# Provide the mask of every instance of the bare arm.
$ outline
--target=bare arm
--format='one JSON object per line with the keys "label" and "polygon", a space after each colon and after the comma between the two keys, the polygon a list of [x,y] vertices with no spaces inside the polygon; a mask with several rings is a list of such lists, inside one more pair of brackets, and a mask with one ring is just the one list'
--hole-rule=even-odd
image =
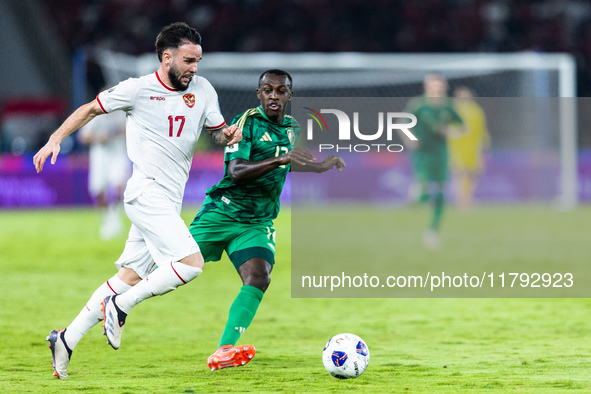
{"label": "bare arm", "polygon": [[251,181],[259,178],[265,175],[271,171],[283,165],[296,163],[301,166],[305,166],[314,161],[314,157],[308,152],[299,148],[295,148],[286,154],[256,162],[249,161],[244,159],[234,159],[228,163],[228,169],[230,177],[235,184],[247,183]]}
{"label": "bare arm", "polygon": [[51,135],[46,145],[39,150],[33,159],[36,170],[38,172],[42,171],[45,162],[49,156],[52,156],[51,164],[55,164],[60,150],[60,144],[64,139],[75,131],[87,124],[95,117],[104,113],[96,100],[96,99],[80,107],[66,119],[62,125]]}
{"label": "bare arm", "polygon": [[233,125],[229,126],[225,124],[223,127],[210,131],[210,135],[214,143],[219,146],[225,147],[241,141],[242,139],[242,131],[237,125]]}
{"label": "bare arm", "polygon": [[346,168],[346,163],[342,157],[332,155],[325,158],[322,162],[318,162],[306,163],[305,165],[301,165],[298,163],[292,163],[291,167],[292,171],[301,172],[310,172],[321,173],[330,170],[335,166],[340,173],[345,166]]}

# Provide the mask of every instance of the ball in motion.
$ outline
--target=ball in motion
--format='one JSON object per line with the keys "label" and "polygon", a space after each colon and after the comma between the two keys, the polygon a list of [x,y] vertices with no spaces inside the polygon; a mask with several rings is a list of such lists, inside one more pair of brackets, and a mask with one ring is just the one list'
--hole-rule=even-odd
{"label": "ball in motion", "polygon": [[324,365],[327,371],[334,377],[341,379],[349,379],[359,377],[366,369],[369,363],[370,357],[368,348],[365,342],[359,336],[349,333],[337,334],[329,340],[324,348],[322,356]]}

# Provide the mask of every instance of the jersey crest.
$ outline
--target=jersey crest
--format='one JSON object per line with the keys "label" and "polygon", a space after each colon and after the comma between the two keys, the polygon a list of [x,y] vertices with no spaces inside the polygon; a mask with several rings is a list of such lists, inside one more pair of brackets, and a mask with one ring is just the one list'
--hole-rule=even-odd
{"label": "jersey crest", "polygon": [[295,134],[291,128],[290,128],[288,129],[287,130],[287,134],[292,148],[294,148],[296,140],[295,135]]}
{"label": "jersey crest", "polygon": [[186,105],[190,108],[192,108],[195,104],[195,96],[192,94],[188,93],[188,94],[183,95],[183,99]]}

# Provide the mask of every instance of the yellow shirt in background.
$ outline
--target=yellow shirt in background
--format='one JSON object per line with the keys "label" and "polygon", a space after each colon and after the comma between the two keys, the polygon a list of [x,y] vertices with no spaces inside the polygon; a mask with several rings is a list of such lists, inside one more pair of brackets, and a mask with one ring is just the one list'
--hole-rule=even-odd
{"label": "yellow shirt in background", "polygon": [[487,127],[485,114],[479,104],[472,100],[460,99],[456,99],[454,103],[454,108],[464,122],[464,126],[465,132],[460,135],[452,136],[448,139],[448,146],[450,157],[450,164],[453,170],[466,170],[479,173],[482,169],[482,149],[488,147],[490,142],[490,138]]}

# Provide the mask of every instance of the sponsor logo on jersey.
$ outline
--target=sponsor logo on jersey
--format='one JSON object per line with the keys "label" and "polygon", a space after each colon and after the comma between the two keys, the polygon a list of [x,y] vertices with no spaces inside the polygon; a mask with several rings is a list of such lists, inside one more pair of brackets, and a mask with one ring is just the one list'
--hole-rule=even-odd
{"label": "sponsor logo on jersey", "polygon": [[272,139],[268,132],[264,132],[266,133],[260,138],[260,141],[265,141],[269,142],[273,140]]}
{"label": "sponsor logo on jersey", "polygon": [[195,104],[195,96],[192,94],[189,93],[182,96],[186,105],[190,108],[192,108]]}
{"label": "sponsor logo on jersey", "polygon": [[150,96],[150,100],[165,101],[165,97],[155,96]]}

